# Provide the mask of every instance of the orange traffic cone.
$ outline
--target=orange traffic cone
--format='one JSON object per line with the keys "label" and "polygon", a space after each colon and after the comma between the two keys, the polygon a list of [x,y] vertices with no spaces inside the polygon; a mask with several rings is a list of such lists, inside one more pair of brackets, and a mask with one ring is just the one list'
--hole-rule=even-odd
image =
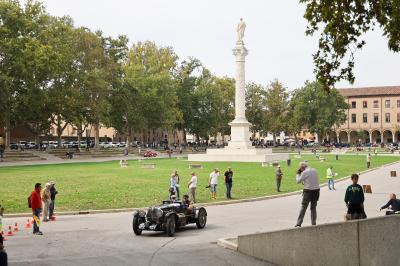
{"label": "orange traffic cone", "polygon": [[32,226],[34,223],[34,219],[32,217],[32,219],[30,222]]}
{"label": "orange traffic cone", "polygon": [[12,236],[13,235],[11,226],[9,226],[8,229],[8,233],[7,234],[8,236]]}
{"label": "orange traffic cone", "polygon": [[19,231],[18,226],[17,222],[16,224],[15,222],[14,228],[14,232],[18,232]]}
{"label": "orange traffic cone", "polygon": [[31,223],[29,219],[28,218],[25,226],[25,228],[31,228]]}

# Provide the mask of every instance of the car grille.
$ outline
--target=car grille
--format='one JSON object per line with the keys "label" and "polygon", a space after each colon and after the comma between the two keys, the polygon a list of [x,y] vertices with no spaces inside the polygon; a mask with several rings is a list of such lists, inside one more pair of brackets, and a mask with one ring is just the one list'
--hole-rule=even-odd
{"label": "car grille", "polygon": [[157,216],[157,209],[153,208],[150,208],[147,212],[146,217],[148,221],[153,222],[158,222],[159,218]]}

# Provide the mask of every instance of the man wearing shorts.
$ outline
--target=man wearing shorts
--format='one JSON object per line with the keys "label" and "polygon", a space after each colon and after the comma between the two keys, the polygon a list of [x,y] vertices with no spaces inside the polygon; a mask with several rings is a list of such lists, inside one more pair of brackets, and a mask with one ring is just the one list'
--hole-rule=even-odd
{"label": "man wearing shorts", "polygon": [[216,199],[217,185],[218,185],[219,169],[217,168],[210,174],[209,179],[209,183],[211,194],[211,199]]}

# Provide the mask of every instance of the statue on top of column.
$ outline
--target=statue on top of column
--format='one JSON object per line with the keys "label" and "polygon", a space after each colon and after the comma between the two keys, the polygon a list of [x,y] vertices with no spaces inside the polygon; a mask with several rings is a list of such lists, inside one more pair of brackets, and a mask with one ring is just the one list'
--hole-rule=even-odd
{"label": "statue on top of column", "polygon": [[240,44],[244,44],[243,40],[244,36],[244,32],[246,27],[245,21],[244,23],[243,18],[241,18],[236,30],[237,32],[237,43]]}

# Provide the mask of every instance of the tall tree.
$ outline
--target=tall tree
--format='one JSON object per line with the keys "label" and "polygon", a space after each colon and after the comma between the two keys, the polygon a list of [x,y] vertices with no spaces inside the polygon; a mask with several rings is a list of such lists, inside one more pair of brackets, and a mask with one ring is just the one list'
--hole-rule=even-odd
{"label": "tall tree", "polygon": [[266,113],[266,92],[265,88],[261,85],[253,83],[247,85],[246,96],[246,116],[249,122],[252,124],[251,129],[252,134],[254,140],[256,132],[261,132],[264,128],[265,119]]}
{"label": "tall tree", "polygon": [[266,131],[270,132],[273,136],[274,146],[276,143],[276,136],[285,130],[287,121],[286,119],[287,113],[288,103],[288,99],[289,95],[285,87],[278,80],[274,80],[267,86],[266,95],[266,118],[265,125]]}
{"label": "tall tree", "polygon": [[[329,1],[315,0],[300,0],[300,2],[306,4],[306,10],[304,16],[309,23],[305,34],[312,35],[316,33],[320,33],[319,44],[319,49],[314,56],[314,61],[316,68],[317,80],[327,89],[334,86],[335,82],[346,78],[350,83],[354,83],[354,76],[353,72],[354,64],[354,55],[357,49],[361,49],[366,43],[362,36],[367,32],[378,26],[383,29],[383,35],[388,41],[388,46],[391,51],[396,52],[400,52],[400,4],[398,0],[387,1],[365,0],[333,0]],[[347,63],[342,62],[347,58]]]}
{"label": "tall tree", "polygon": [[21,75],[24,71],[23,47],[27,41],[27,36],[25,28],[27,21],[23,8],[20,5],[18,1],[0,1],[0,58],[0,126],[4,128],[6,148],[9,148],[10,142],[10,135],[11,129],[16,123],[16,106],[19,92],[17,89],[23,82]]}
{"label": "tall tree", "polygon": [[140,127],[137,129],[142,129],[142,141],[154,141],[148,139],[148,134],[144,133],[150,129],[164,129],[172,133],[173,126],[181,119],[181,113],[177,106],[176,83],[173,79],[173,74],[176,69],[178,57],[170,47],[158,47],[154,42],[148,42],[142,43],[140,42],[133,45],[129,52],[127,62],[125,67],[126,79],[126,85],[131,86],[131,92],[137,93],[136,97],[140,99],[140,119],[136,121]]}
{"label": "tall tree", "polygon": [[297,124],[301,124],[312,133],[317,133],[322,140],[331,130],[333,126],[338,126],[342,124],[346,121],[346,114],[345,110],[348,109],[348,105],[345,101],[344,97],[335,89],[332,89],[329,93],[323,90],[323,85],[313,81],[312,83],[306,82],[305,86],[294,91],[291,99],[291,103],[294,107],[293,113],[296,114],[294,118]]}
{"label": "tall tree", "polygon": [[176,125],[177,128],[183,131],[184,144],[187,142],[186,137],[186,133],[191,131],[191,126],[193,123],[193,118],[196,111],[195,108],[196,105],[194,101],[195,97],[194,96],[198,86],[199,80],[199,73],[201,73],[203,69],[201,62],[197,59],[193,58],[189,58],[181,63],[174,76],[177,84],[177,105],[179,109],[182,113],[182,118]]}

